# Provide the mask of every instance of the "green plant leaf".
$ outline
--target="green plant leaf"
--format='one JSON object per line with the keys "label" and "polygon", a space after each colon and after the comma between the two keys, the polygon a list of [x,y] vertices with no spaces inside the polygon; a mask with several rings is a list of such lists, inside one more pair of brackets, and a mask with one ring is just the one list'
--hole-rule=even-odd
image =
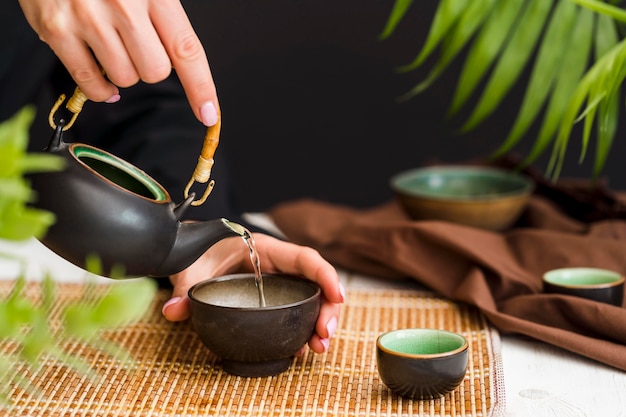
{"label": "green plant leaf", "polygon": [[474,41],[468,53],[452,102],[449,114],[453,115],[463,106],[485,74],[493,63],[508,39],[509,34],[520,11],[526,0],[510,0],[506,1],[498,1]]}
{"label": "green plant leaf", "polygon": [[32,237],[41,237],[56,218],[50,213],[27,206],[27,203],[34,201],[36,197],[29,184],[22,175],[27,172],[59,170],[63,167],[62,158],[52,155],[28,154],[27,149],[29,128],[35,114],[34,106],[26,106],[9,119],[0,124],[0,238],[11,240],[22,240]]}
{"label": "green plant leaf", "polygon": [[[495,3],[495,0],[473,0],[467,7],[458,20],[457,24],[450,28],[450,32],[445,38],[442,44],[441,56],[430,72],[426,79],[414,87],[407,93],[400,97],[400,100],[406,100],[423,91],[429,87],[444,71],[469,41],[481,24],[488,16]],[[407,70],[413,69],[410,67],[400,69]]]}
{"label": "green plant leaf", "polygon": [[[619,102],[619,91],[611,92],[598,91],[598,87],[595,87],[593,92],[589,92],[591,97],[596,97],[595,101],[598,102],[606,97],[600,109],[600,119],[597,130],[597,142],[594,166],[592,174],[593,178],[597,178],[602,170],[604,166],[613,142],[617,129],[618,124]],[[597,19],[595,37],[595,57],[596,61],[611,50],[619,41],[619,37],[614,19],[604,14],[598,14]],[[585,119],[582,143],[582,148],[579,160],[581,162],[584,160],[590,139],[593,122],[594,118],[594,114],[589,114]],[[616,83],[612,85],[618,86],[620,81],[613,78],[608,83]],[[600,85],[604,83],[599,81],[595,84]],[[594,105],[592,111],[595,112],[596,106]]]}
{"label": "green plant leaf", "polygon": [[135,321],[144,315],[152,300],[157,289],[154,280],[138,278],[124,281],[119,281],[112,284],[106,294],[100,300],[93,310],[93,319],[102,326],[112,328],[122,326],[129,323]]}
{"label": "green plant leaf", "polygon": [[[610,73],[606,87],[606,94],[600,103],[598,113],[597,134],[596,157],[594,162],[593,177],[597,178],[602,170],[616,134],[619,115],[619,86],[626,76],[626,62],[616,63],[615,70]],[[581,158],[585,156],[581,153]],[[585,138],[587,142],[590,140]]]}
{"label": "green plant leaf", "polygon": [[0,178],[0,189],[2,192],[0,195],[0,201],[5,202],[25,202],[33,200],[34,195],[27,182],[20,177]]}
{"label": "green plant leaf", "polygon": [[[584,160],[589,146],[590,138],[595,116],[601,103],[605,102],[605,98],[610,95],[606,88],[608,82],[606,78],[610,75],[606,72],[602,72],[589,89],[589,98],[593,97],[581,115],[577,118],[576,123],[584,118],[584,123],[582,141],[582,149],[579,159],[579,163]],[[595,57],[597,61],[607,52],[618,42],[618,38],[613,20],[605,15],[598,15],[594,40],[595,42]],[[598,138],[599,142],[602,140]]]}
{"label": "green plant leaf", "polygon": [[0,238],[16,241],[24,240],[33,237],[41,237],[54,222],[55,218],[54,214],[49,212],[25,206],[14,201],[7,210],[6,208],[0,214]]}
{"label": "green plant leaf", "polygon": [[[594,14],[589,9],[577,7],[578,11],[575,26],[576,30],[572,31],[570,41],[566,48],[556,81],[548,106],[545,111],[543,123],[534,145],[529,154],[521,164],[525,166],[529,165],[537,159],[554,139],[556,131],[573,94],[587,67],[593,40]],[[550,164],[547,171],[551,170]]]}
{"label": "green plant leaf", "polygon": [[379,39],[383,40],[388,38],[395,30],[397,26],[402,19],[405,15],[413,2],[413,0],[396,0],[393,7],[389,17],[384,28],[382,32],[379,36]]}
{"label": "green plant leaf", "polygon": [[[488,39],[489,26],[506,21],[481,20],[474,7],[482,7],[484,12],[487,8],[483,2],[458,2],[451,0],[441,0],[425,43],[415,60],[400,69],[407,71],[417,68],[440,46],[440,58],[425,79],[399,99],[406,100],[428,88],[443,72],[458,53],[458,46],[470,41],[477,29],[479,33],[469,51],[449,112],[452,116],[465,104],[485,75],[486,69],[494,66],[489,59],[499,47],[498,60],[474,110],[460,130],[466,132],[475,128],[491,115],[516,82],[527,61],[535,57],[535,42],[540,41],[533,71],[517,117],[508,135],[492,157],[501,156],[522,140],[543,109],[545,113],[540,134],[524,164],[535,160],[550,142],[554,143],[547,171],[556,180],[560,171],[572,128],[571,124],[583,119],[583,150],[578,158],[581,162],[585,157],[595,120],[597,142],[593,176],[597,177],[602,170],[616,133],[620,117],[620,86],[625,81],[621,67],[609,71],[595,66],[601,61],[608,62],[601,53],[597,54],[591,68],[577,86],[575,93],[556,82],[566,71],[557,72],[561,67],[558,62],[565,49],[560,47],[568,39],[566,27],[571,25],[571,18],[562,9],[573,10],[575,5],[594,14],[598,21],[595,31],[597,52],[606,49],[601,46],[604,38],[609,46],[615,41],[605,36],[615,37],[616,22],[626,23],[626,12],[623,0],[557,0],[527,0],[517,20],[514,35],[506,38],[506,46],[499,44],[505,36],[502,27],[498,30],[491,28],[497,39]],[[559,110],[566,98],[560,96],[562,93],[571,99],[565,112]],[[549,135],[560,112],[563,118],[559,120],[556,134]],[[513,0],[502,0],[497,7],[512,7]],[[554,9],[554,13],[549,25],[544,27],[546,17]],[[624,63],[621,55],[614,52],[617,66]],[[622,25],[617,38],[625,37]],[[571,32],[578,32],[579,28],[570,26]],[[406,15],[395,14],[401,20]],[[558,19],[555,15],[565,16]]]}
{"label": "green plant leaf", "polygon": [[465,132],[474,128],[493,112],[518,78],[532,54],[542,31],[544,24],[550,13],[552,6],[552,1],[542,0],[529,0],[525,8],[522,12],[509,42],[504,50],[476,107],[460,131]]}
{"label": "green plant leaf", "polygon": [[424,45],[413,62],[401,68],[401,71],[410,71],[420,66],[439,45],[450,31],[469,4],[467,0],[441,0],[435,14],[428,34]]}
{"label": "green plant leaf", "polygon": [[622,22],[626,22],[626,11],[620,8],[607,3],[607,2],[595,0],[570,0],[588,9],[611,17],[612,18]]}
{"label": "green plant leaf", "polygon": [[15,115],[0,124],[0,145],[4,150],[12,148],[22,150],[27,148],[29,138],[28,134],[30,125],[31,125],[35,115],[35,107],[31,105],[28,105],[19,110]]}
{"label": "green plant leaf", "polygon": [[600,105],[601,101],[609,98],[609,93],[617,94],[618,87],[623,81],[626,74],[624,68],[626,64],[626,40],[622,40],[599,59],[595,63],[586,73],[579,84],[563,116],[556,138],[550,165],[553,169],[549,172],[553,179],[558,178],[570,134],[579,112],[585,102],[589,105],[582,111],[581,115],[590,114],[593,107]]}
{"label": "green plant leaf", "polygon": [[577,8],[571,1],[559,1],[552,14],[536,58],[519,112],[511,130],[505,140],[491,157],[498,158],[510,151],[520,140],[535,120],[547,99],[554,83],[570,39],[577,13]]}

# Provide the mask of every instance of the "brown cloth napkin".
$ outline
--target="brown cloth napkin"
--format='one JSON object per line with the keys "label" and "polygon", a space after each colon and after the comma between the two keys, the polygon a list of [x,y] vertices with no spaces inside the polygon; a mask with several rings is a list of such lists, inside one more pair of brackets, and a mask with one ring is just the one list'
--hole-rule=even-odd
{"label": "brown cloth napkin", "polygon": [[291,241],[316,248],[328,260],[337,266],[360,273],[389,278],[412,278],[450,299],[475,305],[500,332],[526,335],[626,371],[626,309],[580,298],[542,293],[541,275],[546,271],[555,268],[580,266],[605,268],[626,273],[626,213],[623,197],[600,186],[592,187],[584,181],[563,182],[558,186],[538,180],[538,187],[522,217],[515,226],[505,232],[494,232],[438,221],[412,221],[395,201],[374,208],[363,210],[307,199],[283,203],[272,208],[268,214]]}

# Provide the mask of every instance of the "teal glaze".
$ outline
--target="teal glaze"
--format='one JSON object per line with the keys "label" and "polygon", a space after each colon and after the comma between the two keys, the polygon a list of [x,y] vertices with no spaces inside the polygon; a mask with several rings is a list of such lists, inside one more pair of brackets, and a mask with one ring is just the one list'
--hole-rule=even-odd
{"label": "teal glaze", "polygon": [[515,172],[489,167],[444,165],[425,168],[418,168],[399,173],[390,179],[390,185],[397,200],[411,218],[415,220],[433,220],[449,222],[488,230],[499,231],[512,227],[522,214],[534,189],[534,182],[529,178]]}
{"label": "teal glaze", "polygon": [[462,335],[444,330],[424,328],[420,329],[400,329],[380,334],[376,342],[376,358],[378,371],[382,381],[390,390],[403,397],[419,400],[425,400],[440,397],[458,387],[464,379],[467,370],[469,345],[467,341]]}
{"label": "teal glaze", "polygon": [[548,271],[543,275],[543,292],[550,294],[560,294],[586,298],[590,300],[611,304],[617,306],[623,306],[625,276],[619,272],[606,269],[589,267],[569,267],[567,268],[561,268]]}
{"label": "teal glaze", "polygon": [[394,190],[412,195],[436,198],[458,200],[495,199],[527,192],[533,189],[533,183],[527,178],[519,174],[494,168],[454,166],[444,166],[440,167],[420,168],[404,172],[392,177],[391,185]]}

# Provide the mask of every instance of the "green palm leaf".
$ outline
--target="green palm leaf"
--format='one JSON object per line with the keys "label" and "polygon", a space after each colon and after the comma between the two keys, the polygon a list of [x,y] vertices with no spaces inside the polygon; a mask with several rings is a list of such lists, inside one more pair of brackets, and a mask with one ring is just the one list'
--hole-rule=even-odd
{"label": "green palm leaf", "polygon": [[496,58],[508,39],[510,31],[518,17],[520,10],[527,0],[511,0],[507,1],[498,1],[473,44],[469,52],[460,77],[456,92],[451,104],[450,115],[454,114],[463,106]]}
{"label": "green palm leaf", "polygon": [[[450,28],[441,41],[441,56],[430,73],[426,80],[416,86],[400,98],[406,100],[423,91],[427,88],[438,78],[461,51],[488,15],[496,0],[475,0],[470,2],[466,2],[468,5],[463,11],[455,25]],[[421,62],[420,59],[422,53],[415,62],[405,67],[400,68],[401,71],[408,71],[414,68],[417,62]]]}
{"label": "green palm leaf", "polygon": [[547,99],[557,76],[557,72],[571,35],[576,17],[577,7],[570,1],[560,1],[557,5],[551,18],[538,53],[518,115],[510,132],[502,145],[496,151],[493,156],[499,157],[510,151],[519,141],[534,121]]}
{"label": "green palm leaf", "polygon": [[465,132],[474,128],[495,110],[503,98],[517,80],[535,48],[544,24],[550,13],[552,2],[544,0],[530,0],[522,12],[509,42],[501,55],[497,65],[475,109],[461,130]]}
{"label": "green palm leaf", "polygon": [[592,44],[594,16],[593,12],[587,9],[577,7],[577,17],[574,31],[570,32],[571,36],[566,48],[554,88],[551,96],[538,137],[529,155],[523,161],[522,165],[527,166],[537,159],[552,141],[565,111],[578,83],[585,72]]}
{"label": "green palm leaf", "polygon": [[[557,178],[561,169],[569,137],[574,123],[578,120],[577,116],[580,112],[580,118],[585,117],[587,121],[594,113],[596,106],[601,113],[604,109],[611,112],[612,106],[608,105],[604,107],[599,105],[604,101],[613,100],[619,90],[618,86],[622,84],[626,75],[626,40],[622,40],[599,59],[585,75],[579,84],[563,116],[555,142],[551,162],[553,178]],[[609,144],[607,137],[599,139],[600,148]],[[600,114],[599,119],[612,118],[610,113]],[[587,107],[580,111],[585,102],[587,103]]]}
{"label": "green palm leaf", "polygon": [[[583,120],[581,161],[585,158],[593,131],[596,135],[596,149],[593,176],[599,175],[607,157],[617,130],[620,107],[620,87],[626,76],[626,47],[617,29],[616,22],[626,22],[626,10],[615,5],[619,0],[497,0],[441,0],[424,45],[413,62],[401,68],[405,71],[413,70],[422,65],[435,50],[440,49],[440,56],[426,78],[401,98],[408,99],[428,88],[446,69],[463,48],[470,46],[449,111],[453,115],[463,107],[490,70],[490,75],[474,109],[461,129],[464,133],[476,127],[491,115],[518,80],[522,70],[533,60],[530,78],[518,114],[508,135],[494,155],[499,156],[509,151],[522,140],[541,112],[543,119],[538,136],[523,164],[531,164],[552,142],[553,148],[547,172],[556,179],[561,170],[568,142],[574,123]],[[412,0],[396,0],[393,13],[381,36],[388,37],[406,14]],[[594,51],[593,62],[589,63],[592,46]]]}
{"label": "green palm leaf", "polygon": [[409,9],[413,1],[414,0],[396,0],[392,10],[389,18],[383,31],[379,36],[380,39],[383,40],[389,37],[395,30],[397,26],[405,15]]}
{"label": "green palm leaf", "polygon": [[[436,12],[428,35],[425,43],[420,52],[413,62],[402,69],[408,71],[416,68],[421,65],[424,61],[437,47],[443,40],[445,36],[449,33],[450,29],[456,22],[469,3],[465,0],[441,0]],[[396,0],[391,17],[383,33],[385,38],[390,35],[389,28],[397,26],[398,22],[395,20],[400,14],[398,10],[402,8],[406,0]],[[406,14],[405,10],[402,15]]]}
{"label": "green palm leaf", "polygon": [[[609,96],[602,107],[601,114],[605,114],[603,121],[599,123],[598,132],[598,138],[595,158],[593,176],[598,177],[604,165],[617,130],[619,106],[619,96],[617,91],[613,94],[609,93]],[[618,35],[616,26],[613,20],[607,15],[598,15],[597,27],[595,41],[596,60],[600,59],[607,52],[618,43]],[[588,145],[590,141],[590,134],[592,125],[593,117],[586,117],[583,137],[583,149],[581,153],[580,160],[584,159]],[[619,84],[619,80],[614,80],[613,85],[617,87]]]}

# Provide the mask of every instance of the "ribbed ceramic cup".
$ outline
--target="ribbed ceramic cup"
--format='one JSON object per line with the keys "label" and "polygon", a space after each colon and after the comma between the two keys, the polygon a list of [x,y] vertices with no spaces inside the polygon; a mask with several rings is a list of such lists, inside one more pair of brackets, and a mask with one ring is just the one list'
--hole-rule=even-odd
{"label": "ribbed ceramic cup", "polygon": [[403,397],[419,400],[437,398],[455,389],[464,379],[468,362],[468,355],[469,345],[465,337],[459,334],[445,330],[422,328],[409,328],[396,330],[381,334],[376,341],[378,371],[382,381],[390,390]]}
{"label": "ribbed ceramic cup", "polygon": [[556,269],[546,272],[543,276],[543,289],[545,293],[557,293],[581,297],[618,306],[621,306],[623,302],[625,277],[621,273],[606,269],[582,267],[573,267]]}

